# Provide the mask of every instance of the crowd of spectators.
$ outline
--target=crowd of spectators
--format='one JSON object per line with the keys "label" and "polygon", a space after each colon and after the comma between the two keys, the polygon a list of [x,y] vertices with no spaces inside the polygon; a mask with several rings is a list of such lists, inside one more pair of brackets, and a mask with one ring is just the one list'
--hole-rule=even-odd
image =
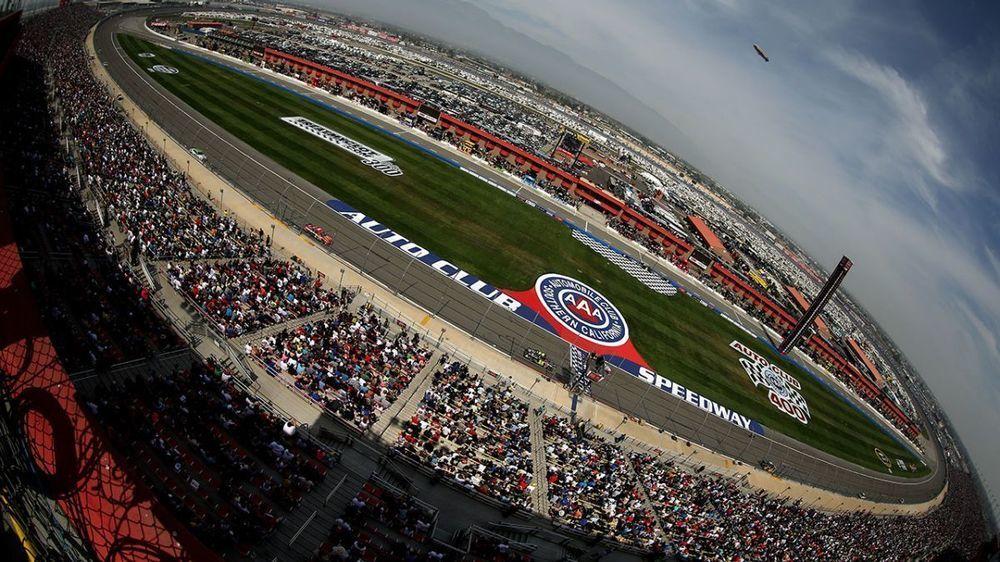
{"label": "crowd of spectators", "polygon": [[376,479],[366,481],[345,509],[344,515],[335,520],[326,539],[314,558],[314,562],[347,562],[357,560],[396,560],[410,562],[437,562],[452,561],[456,559],[452,552],[445,553],[434,548],[430,543],[438,515],[437,510],[419,502],[415,498]]}
{"label": "crowd of spectators", "polygon": [[436,471],[470,489],[522,508],[530,508],[530,493],[533,474],[527,403],[515,397],[511,382],[498,382],[491,386],[486,385],[481,376],[470,374],[467,365],[455,362],[435,372],[432,385],[425,393],[417,411],[406,423],[396,445],[402,452],[427,464]]}
{"label": "crowd of spectators", "polygon": [[[64,367],[71,372],[89,369],[101,370],[116,364],[184,347],[186,343],[156,316],[151,303],[149,291],[104,238],[91,231],[81,235],[76,250],[80,252],[61,259],[46,258],[27,261],[36,294],[41,297],[42,311]],[[43,214],[65,221],[84,221],[89,218],[84,211],[48,214],[65,207],[50,200],[40,205]]]}
{"label": "crowd of spectators", "polygon": [[561,416],[546,416],[542,421],[546,452],[549,510],[551,517],[583,532],[610,537],[625,543],[651,549],[658,543],[655,518],[644,505],[642,494],[624,451],[620,448],[588,433],[583,427]]}
{"label": "crowd of spectators", "polygon": [[68,42],[57,42],[58,50],[49,60],[54,88],[66,117],[66,126],[78,148],[80,169],[84,180],[100,197],[100,202],[118,223],[130,242],[154,259],[183,258],[222,258],[267,255],[269,251],[264,232],[242,230],[233,218],[224,216],[192,190],[183,173],[173,170],[166,159],[148,143],[143,134],[129,122],[117,102],[92,74],[91,63],[81,47]]}
{"label": "crowd of spectators", "polygon": [[103,383],[87,397],[86,405],[136,472],[198,537],[214,548],[244,547],[255,542],[277,527],[286,513],[295,507],[304,495],[325,478],[332,455],[298,434],[295,427],[271,414],[233,382],[230,374],[217,365],[196,362],[188,369],[163,377],[155,376]]}
{"label": "crowd of spectators", "polygon": [[369,428],[377,419],[380,413],[389,407],[431,357],[432,352],[419,336],[379,315],[373,306],[365,304],[355,313],[343,307],[329,317],[270,335],[247,347],[247,352],[263,363],[269,373],[292,377],[295,386],[330,412],[362,430]]}
{"label": "crowd of spectators", "polygon": [[177,291],[186,295],[202,308],[207,315],[215,321],[221,333],[228,337],[237,337],[255,332],[273,325],[335,308],[348,301],[352,295],[343,289],[339,292],[324,289],[320,278],[314,278],[307,269],[293,262],[262,257],[238,260],[206,262],[169,263],[166,271],[171,284]]}
{"label": "crowd of spectators", "polygon": [[[83,179],[141,252],[168,259],[233,258],[227,261],[186,261],[167,267],[172,283],[202,306],[229,336],[242,335],[276,323],[325,310],[327,317],[269,335],[247,349],[273,372],[292,376],[296,386],[334,413],[364,430],[390,405],[430,359],[431,351],[417,334],[398,329],[367,305],[354,314],[347,309],[349,293],[330,293],[296,264],[269,259],[263,233],[246,233],[196,195],[127,121],[112,99],[91,75],[81,41],[99,14],[79,5],[39,16],[44,24],[29,25],[22,44],[30,59],[17,63],[13,101],[1,109],[8,124],[13,114],[24,118],[0,140],[14,224],[28,252],[56,255],[71,264],[56,274],[41,268],[35,287],[64,293],[47,300],[49,323],[75,343],[56,344],[85,364],[129,350],[157,349],[172,336],[157,329],[146,294],[122,262],[120,252],[96,231],[80,204],[45,93],[45,79],[51,79],[68,132],[79,147]],[[738,481],[688,472],[641,454],[632,454],[560,416],[542,419],[550,516],[560,524],[639,547],[705,559],[913,559],[957,544],[965,557],[985,532],[970,476],[952,470],[943,505],[923,517],[877,517],[863,512],[829,514],[741,488]],[[174,513],[210,546],[244,546],[265,536],[302,497],[326,476],[328,455],[246,394],[217,366],[198,363],[168,377],[128,381],[98,389],[87,404],[133,469]],[[441,368],[399,441],[400,449],[464,484],[525,507],[532,473],[527,406],[501,384],[487,385],[454,363]],[[397,539],[404,547],[382,555],[437,560],[444,556],[418,547],[432,534],[436,513],[409,497],[375,484],[365,486],[331,534],[333,545],[322,560],[356,559]],[[363,534],[361,519],[374,520],[403,539]]]}
{"label": "crowd of spectators", "polygon": [[649,454],[632,451],[588,433],[585,428],[557,415],[543,418],[548,475],[550,514],[554,521],[566,523],[582,531],[599,534],[679,558],[716,561],[769,560],[906,560],[927,559],[943,551],[949,556],[971,558],[986,531],[970,475],[958,469],[951,471],[949,490],[942,505],[924,516],[879,516],[863,510],[836,513],[826,512],[759,490],[745,488],[741,479],[689,470]]}
{"label": "crowd of spectators", "polygon": [[74,160],[66,151],[61,126],[74,110],[48,95],[46,81],[57,79],[43,65],[53,61],[39,55],[48,49],[71,58],[72,50],[62,42],[51,41],[50,33],[75,32],[90,19],[52,21],[52,27],[29,26],[21,38],[21,58],[9,68],[11,79],[4,90],[0,118],[6,124],[0,137],[0,158],[12,224],[36,297],[61,361],[70,372],[103,367],[177,348],[184,344],[171,330],[157,320],[150,305],[148,291],[141,286],[128,266],[122,263],[119,249],[105,237],[95,218],[85,209],[74,173]]}
{"label": "crowd of spectators", "polygon": [[[954,476],[949,496],[940,508],[923,517],[877,516],[862,511],[834,514],[812,509],[798,501],[788,502],[759,490],[755,491],[744,489],[739,480],[713,475],[695,474],[642,453],[632,453],[630,459],[662,526],[668,552],[682,557],[705,560],[905,560],[927,559],[948,542],[967,545],[965,551],[951,553],[970,558],[977,543],[972,537],[981,531],[981,518],[966,509],[971,498],[969,475],[960,472]],[[970,534],[965,540],[957,534],[963,531]]]}

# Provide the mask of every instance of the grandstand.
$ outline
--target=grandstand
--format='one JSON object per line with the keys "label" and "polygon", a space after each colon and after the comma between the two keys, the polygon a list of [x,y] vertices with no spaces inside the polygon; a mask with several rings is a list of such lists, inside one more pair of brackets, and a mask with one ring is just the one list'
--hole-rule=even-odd
{"label": "grandstand", "polygon": [[[933,500],[903,507],[832,494],[823,506],[752,484],[773,481],[733,458],[718,467],[701,458],[710,454],[626,418],[614,429],[566,408],[562,383],[507,357],[485,366],[445,339],[435,312],[407,304],[359,270],[344,278],[345,264],[271,214],[271,226],[235,211],[238,185],[216,198],[139,121],[119,90],[105,83],[91,33],[116,22],[91,7],[75,4],[31,16],[0,88],[0,297],[0,368],[4,405],[0,441],[4,464],[0,500],[6,523],[18,528],[24,548],[39,560],[378,560],[527,562],[531,560],[611,559],[930,559],[943,552],[972,557],[986,533],[969,473],[952,468],[946,489]],[[574,204],[596,205],[613,217],[612,226],[660,256],[681,261],[691,246],[632,207],[522,146],[442,112],[439,128],[546,180],[545,194]],[[265,66],[343,88],[408,114],[424,102],[337,69],[268,47],[262,51]],[[642,261],[582,230],[570,234],[591,258],[661,296],[681,299],[675,284]],[[705,281],[754,305],[777,326],[794,324],[794,318],[716,261]],[[869,394],[910,435],[917,426],[877,389]],[[816,335],[808,345],[833,365],[840,355]],[[340,279],[324,274],[317,261],[342,264]],[[208,12],[192,26],[226,27]],[[424,314],[413,321],[393,304]],[[637,427],[665,442],[642,441]],[[592,357],[573,347],[584,366]]]}

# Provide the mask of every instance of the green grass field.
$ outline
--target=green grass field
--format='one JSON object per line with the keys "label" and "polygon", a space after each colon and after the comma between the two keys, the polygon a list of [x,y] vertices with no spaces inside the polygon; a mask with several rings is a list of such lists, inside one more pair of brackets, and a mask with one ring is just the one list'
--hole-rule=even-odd
{"label": "green grass field", "polygon": [[[199,112],[288,169],[427,248],[498,287],[520,290],[530,288],[539,275],[550,272],[565,273],[597,288],[617,305],[628,321],[635,346],[656,371],[678,383],[800,441],[865,467],[886,471],[873,452],[876,446],[894,458],[917,462],[913,455],[821,384],[695,300],[684,296],[669,298],[653,292],[572,238],[568,228],[471,176],[391,136],[272,85],[186,54],[164,49],[128,35],[118,35],[119,42],[141,68],[163,63],[180,69],[178,74],[148,74]],[[805,426],[770,405],[765,392],[754,388],[728,344],[736,338],[798,378],[813,417]],[[405,175],[390,178],[360,163],[356,157],[279,120],[284,116],[304,116],[393,157]],[[137,58],[139,52],[155,52],[156,58]]]}

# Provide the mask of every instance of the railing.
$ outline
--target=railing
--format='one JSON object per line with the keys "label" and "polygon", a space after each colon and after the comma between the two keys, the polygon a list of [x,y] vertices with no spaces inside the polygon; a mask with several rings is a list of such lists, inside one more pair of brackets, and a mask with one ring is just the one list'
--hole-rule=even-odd
{"label": "railing", "polygon": [[150,269],[149,265],[144,257],[140,255],[139,258],[139,265],[142,272],[147,281],[148,285],[152,291],[156,291],[160,289],[160,286]]}
{"label": "railing", "polygon": [[41,473],[23,433],[23,414],[9,395],[5,381],[0,380],[0,509],[6,522],[15,522],[19,531],[19,539],[23,548],[37,560],[93,561],[93,555],[76,534],[65,515],[55,503],[46,496],[46,475]]}

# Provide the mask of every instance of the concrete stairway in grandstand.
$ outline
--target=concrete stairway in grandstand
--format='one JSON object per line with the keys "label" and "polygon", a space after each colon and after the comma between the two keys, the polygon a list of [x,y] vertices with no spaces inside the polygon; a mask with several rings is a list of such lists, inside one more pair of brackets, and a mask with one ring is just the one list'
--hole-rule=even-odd
{"label": "concrete stairway in grandstand", "polygon": [[547,476],[547,463],[540,411],[537,404],[529,403],[528,420],[530,431],[530,440],[532,452],[532,459],[533,475],[531,500],[533,509],[537,512],[547,516],[549,512],[549,496]]}
{"label": "concrete stairway in grandstand", "polygon": [[394,442],[397,434],[401,429],[403,424],[416,412],[427,390],[433,382],[435,372],[441,367],[440,363],[442,356],[441,351],[435,351],[421,371],[412,379],[407,387],[401,391],[399,396],[395,403],[380,414],[378,421],[370,428],[373,434],[388,442]]}
{"label": "concrete stairway in grandstand", "polygon": [[575,229],[572,233],[573,237],[605,258],[654,291],[667,296],[674,296],[677,292],[677,288],[662,277],[652,272],[635,260],[618,252],[606,244],[582,231]]}
{"label": "concrete stairway in grandstand", "polygon": [[338,465],[331,469],[324,480],[306,495],[292,511],[285,514],[278,528],[255,547],[250,559],[271,562],[279,562],[285,560],[311,560],[332,526],[335,519],[343,514],[347,505],[363,484],[364,479],[354,472]]}
{"label": "concrete stairway in grandstand", "polygon": [[[643,503],[644,508],[651,514],[656,522],[655,531],[659,539],[663,539],[665,535],[663,524],[658,512],[653,506],[648,496],[646,487],[642,482],[631,461],[627,459],[626,465],[631,476],[636,483],[636,488]],[[626,456],[629,452],[625,450]]]}
{"label": "concrete stairway in grandstand", "polygon": [[242,349],[245,344],[253,342],[257,342],[263,339],[286,330],[290,332],[303,325],[323,320],[332,315],[330,310],[322,310],[311,314],[289,320],[266,327],[254,332],[246,333],[238,337],[232,338],[232,342]]}

